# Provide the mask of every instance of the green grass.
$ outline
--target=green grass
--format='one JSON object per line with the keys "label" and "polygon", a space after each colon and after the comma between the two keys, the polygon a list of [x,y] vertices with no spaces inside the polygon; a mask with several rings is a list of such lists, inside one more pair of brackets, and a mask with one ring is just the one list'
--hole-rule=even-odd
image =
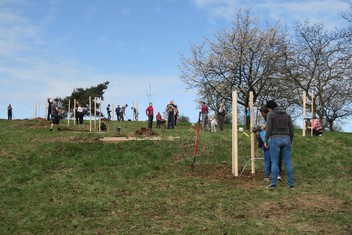
{"label": "green grass", "polygon": [[[266,189],[267,183],[262,180],[264,164],[261,160],[256,161],[256,174],[251,175],[249,163],[240,177],[234,177],[231,173],[231,126],[225,125],[225,132],[201,132],[195,167],[195,172],[191,171],[195,133],[195,126],[181,123],[174,130],[162,129],[153,129],[163,137],[181,137],[171,141],[132,141],[116,143],[110,143],[99,141],[105,136],[114,136],[115,123],[111,124],[108,133],[88,133],[89,126],[68,126],[63,122],[64,131],[49,131],[49,123],[41,120],[22,120],[10,121],[0,120],[0,204],[0,234],[313,234],[351,234],[352,208],[352,134],[327,132],[321,137],[301,137],[301,130],[296,130],[293,152],[293,159],[296,187],[294,191],[288,190],[285,182],[279,184],[277,189],[273,191]],[[240,173],[248,161],[250,154],[249,138],[239,133],[239,167]],[[128,136],[148,124],[142,122],[120,122],[122,135]],[[256,156],[261,157],[260,150],[256,148]]]}

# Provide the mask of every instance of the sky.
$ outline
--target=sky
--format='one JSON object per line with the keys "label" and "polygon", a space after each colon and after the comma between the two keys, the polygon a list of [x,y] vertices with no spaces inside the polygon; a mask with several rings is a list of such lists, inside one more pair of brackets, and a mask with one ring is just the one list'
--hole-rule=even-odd
{"label": "sky", "polygon": [[[146,120],[145,110],[151,100],[155,111],[163,112],[169,101],[173,99],[180,109],[180,114],[188,117],[196,122],[199,105],[195,90],[189,90],[179,77],[180,73],[179,68],[181,54],[187,57],[190,53],[190,45],[200,45],[206,38],[213,39],[216,33],[231,26],[231,22],[238,10],[251,8],[252,16],[271,23],[279,22],[290,31],[297,22],[307,20],[312,23],[323,22],[327,29],[333,29],[346,23],[338,14],[349,10],[349,0],[254,0],[250,1],[236,0],[0,0],[0,111],[0,119],[7,119],[7,106],[11,103],[15,118],[33,118],[35,106],[40,107],[40,116],[45,117],[45,98],[64,97],[69,96],[75,88],[88,88],[107,81],[111,82],[104,95],[103,108],[107,105],[138,104],[140,120]],[[352,120],[351,125],[345,131],[352,132]],[[132,116],[132,111],[128,109],[127,116]]]}

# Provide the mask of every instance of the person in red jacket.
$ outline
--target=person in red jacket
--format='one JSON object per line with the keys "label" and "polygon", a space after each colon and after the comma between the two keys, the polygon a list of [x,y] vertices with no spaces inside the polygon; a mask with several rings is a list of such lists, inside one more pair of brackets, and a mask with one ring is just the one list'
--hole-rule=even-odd
{"label": "person in red jacket", "polygon": [[162,117],[159,111],[156,116],[156,128],[161,128],[162,121]]}
{"label": "person in red jacket", "polygon": [[149,105],[146,110],[146,114],[148,117],[148,129],[152,129],[153,118],[153,114],[154,114],[152,102],[150,102]]}

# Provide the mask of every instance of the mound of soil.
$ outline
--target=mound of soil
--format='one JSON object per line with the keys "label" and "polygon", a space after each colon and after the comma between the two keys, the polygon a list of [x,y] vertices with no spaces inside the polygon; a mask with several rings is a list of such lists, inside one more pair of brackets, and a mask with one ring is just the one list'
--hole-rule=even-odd
{"label": "mound of soil", "polygon": [[136,137],[141,136],[147,137],[154,136],[159,136],[159,134],[155,132],[151,129],[148,129],[143,127],[140,129],[135,131],[135,132],[132,136]]}

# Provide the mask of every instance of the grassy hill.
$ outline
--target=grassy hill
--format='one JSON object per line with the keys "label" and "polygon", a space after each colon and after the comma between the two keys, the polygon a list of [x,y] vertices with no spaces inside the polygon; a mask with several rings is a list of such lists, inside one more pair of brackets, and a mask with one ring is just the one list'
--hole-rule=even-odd
{"label": "grassy hill", "polygon": [[[293,161],[296,190],[288,190],[286,181],[279,183],[276,190],[267,190],[268,183],[263,181],[264,165],[262,160],[256,161],[256,174],[250,174],[250,140],[244,135],[239,135],[239,165],[241,176],[235,178],[231,173],[231,126],[225,126],[225,131],[216,133],[206,132],[200,133],[195,172],[191,171],[195,133],[195,126],[180,123],[175,129],[154,129],[162,140],[129,141],[112,143],[100,141],[102,137],[116,136],[115,127],[116,123],[110,123],[109,132],[99,133],[88,133],[89,126],[68,126],[63,122],[63,131],[49,131],[49,122],[42,120],[22,120],[10,121],[0,120],[0,234],[292,234],[308,234],[313,233],[332,234],[352,234],[352,134],[327,132],[321,137],[302,137],[301,130],[296,130],[293,152]],[[117,125],[121,127],[121,135],[128,136],[148,124],[141,122],[124,122]],[[256,149],[256,156],[261,157],[260,149]],[[166,137],[176,137],[169,141]]]}

